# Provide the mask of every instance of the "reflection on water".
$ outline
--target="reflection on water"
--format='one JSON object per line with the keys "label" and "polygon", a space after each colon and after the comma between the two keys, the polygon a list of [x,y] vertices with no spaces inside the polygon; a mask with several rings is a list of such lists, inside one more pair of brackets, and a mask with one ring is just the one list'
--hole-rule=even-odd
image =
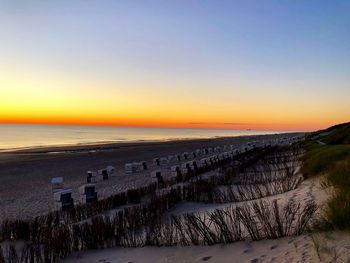
{"label": "reflection on water", "polygon": [[64,145],[85,144],[99,142],[118,142],[141,141],[155,141],[198,138],[207,138],[231,136],[267,134],[280,133],[284,131],[268,131],[246,130],[228,130],[206,129],[181,129],[159,128],[120,127],[98,126],[75,126],[41,125],[14,125],[2,124],[0,127],[0,149],[26,148],[28,147],[49,146]]}

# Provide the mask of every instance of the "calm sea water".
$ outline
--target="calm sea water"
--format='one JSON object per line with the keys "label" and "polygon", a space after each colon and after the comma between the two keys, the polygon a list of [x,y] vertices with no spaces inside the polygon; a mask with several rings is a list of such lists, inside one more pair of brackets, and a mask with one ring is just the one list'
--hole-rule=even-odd
{"label": "calm sea water", "polygon": [[180,129],[158,128],[121,127],[91,126],[66,126],[44,125],[18,125],[0,124],[0,150],[5,150],[21,148],[26,148],[50,146],[69,145],[109,142],[153,141],[159,141],[183,139],[223,137],[228,136],[255,135],[281,133],[284,131],[239,130],[196,129]]}

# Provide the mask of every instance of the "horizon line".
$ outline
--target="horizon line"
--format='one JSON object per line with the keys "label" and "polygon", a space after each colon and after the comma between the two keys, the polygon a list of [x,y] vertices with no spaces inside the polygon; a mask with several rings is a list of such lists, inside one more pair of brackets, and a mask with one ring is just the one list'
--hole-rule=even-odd
{"label": "horizon line", "polygon": [[[0,122],[0,125],[35,125],[58,126],[79,126],[102,127],[117,127],[140,128],[147,128],[170,129],[194,129],[203,130],[207,129],[216,130],[242,130],[265,131],[278,131],[301,132],[308,132],[315,131],[318,129],[286,129],[260,128],[248,127],[244,128],[216,127],[204,126],[206,127],[190,127],[174,125],[165,126],[148,124],[150,125],[133,125],[113,124],[85,123],[42,123],[36,122],[32,123],[28,122]],[[230,125],[227,123],[212,123],[218,125]],[[203,123],[197,122],[198,123],[192,122],[194,123],[185,123],[188,124],[207,124]],[[243,123],[241,124],[236,123],[233,125],[244,125]]]}

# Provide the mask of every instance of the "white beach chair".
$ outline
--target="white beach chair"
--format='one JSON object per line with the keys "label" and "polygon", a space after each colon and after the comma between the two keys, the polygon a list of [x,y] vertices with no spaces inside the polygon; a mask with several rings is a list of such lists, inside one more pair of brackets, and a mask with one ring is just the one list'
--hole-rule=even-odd
{"label": "white beach chair", "polygon": [[221,151],[221,147],[218,146],[214,148],[214,152],[217,153],[219,153]]}
{"label": "white beach chair", "polygon": [[163,180],[162,174],[161,170],[154,170],[156,171],[152,171],[151,174],[151,178],[152,182],[159,183],[161,183]]}
{"label": "white beach chair", "polygon": [[188,152],[184,152],[182,155],[182,156],[184,160],[188,160],[189,158],[189,153]]}
{"label": "white beach chair", "polygon": [[199,162],[195,161],[197,160],[192,160],[194,161],[191,161],[191,165],[194,170],[196,171],[199,167]]}
{"label": "white beach chair", "polygon": [[181,164],[181,170],[183,174],[186,174],[191,171],[192,168],[193,170],[193,167],[191,163],[190,162],[186,162],[186,163]]}
{"label": "white beach chair", "polygon": [[140,164],[142,166],[142,170],[148,170],[148,166],[146,161],[141,161]]}
{"label": "white beach chair", "polygon": [[112,176],[116,175],[115,172],[115,167],[110,165],[106,167],[107,172],[109,176]]}
{"label": "white beach chair", "polygon": [[180,167],[179,165],[175,165],[171,167],[171,175],[175,177],[176,176],[178,176],[181,171]]}
{"label": "white beach chair", "polygon": [[74,202],[72,198],[72,189],[67,189],[59,191],[58,191],[54,193],[54,205],[57,210],[67,210],[74,207]]}
{"label": "white beach chair", "polygon": [[63,189],[63,177],[53,177],[51,180],[51,184],[52,190],[53,192],[57,191],[61,191],[59,190]]}
{"label": "white beach chair", "polygon": [[161,166],[165,166],[169,164],[169,161],[167,157],[160,157],[159,160],[159,162]]}
{"label": "white beach chair", "polygon": [[179,155],[176,155],[177,161],[182,161],[182,159],[181,155],[177,154]]}
{"label": "white beach chair", "polygon": [[97,181],[97,173],[92,171],[88,171],[87,174],[87,183],[96,183]]}
{"label": "white beach chair", "polygon": [[95,185],[93,184],[87,184],[80,187],[79,188],[80,200],[83,204],[88,203],[94,202],[97,201],[97,193],[95,189]]}
{"label": "white beach chair", "polygon": [[154,157],[153,162],[156,166],[160,166],[160,162],[159,158],[155,158]]}
{"label": "white beach chair", "polygon": [[134,163],[127,163],[124,165],[125,171],[126,174],[131,174],[136,172],[137,170]]}
{"label": "white beach chair", "polygon": [[102,180],[107,180],[109,179],[109,175],[108,174],[107,169],[102,169],[98,170],[98,175],[101,176]]}
{"label": "white beach chair", "polygon": [[168,155],[168,158],[167,156],[169,163],[173,163],[177,161],[177,157],[173,155]]}
{"label": "white beach chair", "polygon": [[132,164],[134,173],[140,172],[143,171],[143,167],[141,163],[142,162],[133,162]]}

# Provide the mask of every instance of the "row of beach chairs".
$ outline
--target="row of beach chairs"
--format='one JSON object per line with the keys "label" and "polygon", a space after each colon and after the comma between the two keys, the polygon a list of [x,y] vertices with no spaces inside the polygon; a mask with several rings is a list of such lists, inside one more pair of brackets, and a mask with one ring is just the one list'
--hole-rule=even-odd
{"label": "row of beach chairs", "polygon": [[[153,163],[156,167],[169,166],[169,165],[174,163],[192,160],[204,155],[206,155],[214,153],[218,153],[222,151],[228,150],[228,146],[219,147],[219,146],[214,148],[196,149],[195,151],[189,152],[185,152],[181,154],[174,155],[170,155],[156,158],[153,159]],[[148,170],[148,166],[146,162],[144,161],[140,161],[142,162],[134,162],[125,164],[125,173],[127,174],[131,174],[141,172]]]}
{"label": "row of beach chairs", "polygon": [[[79,201],[82,203],[89,203],[94,202],[98,200],[96,189],[96,182],[104,180],[108,180],[110,176],[115,176],[115,170],[114,166],[108,166],[105,168],[101,169],[96,172],[88,171],[86,179],[87,184],[80,186],[78,190],[79,194]],[[68,210],[74,206],[74,201],[72,197],[72,189],[64,187],[63,181],[63,177],[53,177],[51,181],[52,190],[54,198],[54,205],[55,209],[60,210]]]}
{"label": "row of beach chairs", "polygon": [[[53,193],[54,201],[54,206],[56,210],[68,210],[73,207],[74,207],[74,201],[72,197],[72,189],[63,187],[63,179],[61,184],[63,188],[59,189],[55,189]],[[79,199],[80,203],[89,203],[94,202],[98,200],[95,184],[86,184],[79,187]]]}
{"label": "row of beach chairs", "polygon": [[[290,138],[283,138],[264,141],[255,141],[247,142],[245,146],[237,149],[232,145],[228,145],[204,148],[205,149],[197,149],[191,152],[183,152],[182,154],[170,155],[165,157],[153,158],[153,164],[158,168],[150,173],[152,181],[159,183],[163,182],[163,175],[170,170],[171,176],[176,176],[180,174],[186,174],[199,168],[214,164],[229,157],[233,157],[240,153],[248,151],[257,147],[264,147],[292,143],[301,140],[303,136],[297,136]],[[108,180],[110,177],[115,175],[115,167],[110,165],[105,168],[101,169],[96,172],[92,171],[87,171],[86,184],[79,187],[79,199],[81,203],[89,203],[97,201],[98,198],[95,184],[99,181]],[[54,196],[55,208],[61,210],[66,210],[72,208],[74,205],[74,201],[72,197],[72,189],[64,188],[62,177],[54,177],[51,181],[52,189]],[[146,161],[140,161],[125,164],[125,173],[128,174],[143,172],[150,169]],[[167,170],[162,170],[162,167],[167,167]]]}
{"label": "row of beach chairs", "polygon": [[[190,160],[180,164],[174,165],[172,165],[170,169],[171,175],[171,176],[175,177],[179,175],[180,174],[184,175],[203,167],[212,166],[228,158],[232,158],[236,155],[243,151],[236,150],[234,151],[230,151],[211,155],[200,159],[196,159]],[[166,170],[156,170],[151,173],[151,177],[153,182],[158,182],[159,184],[159,178],[162,178],[164,174],[168,171]]]}
{"label": "row of beach chairs", "polygon": [[[153,159],[153,164],[157,167],[163,167],[180,162],[185,162],[191,160],[197,159],[202,156],[231,151],[237,150],[234,145],[224,145],[222,146],[210,147],[202,149],[197,149],[193,151],[189,152],[183,152],[182,154],[178,154],[159,157]],[[240,149],[248,150],[257,147],[262,147],[271,146],[279,144],[291,143],[301,139],[300,135],[292,138],[285,137],[278,139],[274,139],[262,141],[250,141],[243,147]],[[124,169],[126,174],[132,174],[136,173],[143,172],[149,169],[147,162],[143,161],[138,162],[134,162],[125,164]]]}
{"label": "row of beach chairs", "polygon": [[87,177],[86,179],[87,183],[96,183],[100,180],[98,179],[104,180],[108,180],[110,176],[114,176],[115,174],[115,167],[113,166],[107,166],[106,168],[98,170],[97,172],[92,171],[88,171],[87,173]]}
{"label": "row of beach chairs", "polygon": [[[292,138],[283,138],[274,140],[262,141],[253,141],[249,142],[244,146],[238,149],[233,145],[229,145],[219,146],[212,148],[197,149],[192,152],[185,152],[180,155],[170,155],[167,157],[161,157],[153,159],[153,163],[157,166],[167,166],[172,163],[180,162],[184,162],[179,164],[170,166],[171,176],[178,176],[180,173],[183,174],[189,173],[190,171],[194,171],[199,168],[208,166],[213,165],[218,162],[227,158],[232,158],[237,155],[251,150],[257,147],[264,147],[273,146],[278,144],[282,144],[295,142],[302,139],[302,137],[294,137]],[[162,181],[164,171],[158,169],[151,172],[151,177],[153,182],[158,182]]]}

